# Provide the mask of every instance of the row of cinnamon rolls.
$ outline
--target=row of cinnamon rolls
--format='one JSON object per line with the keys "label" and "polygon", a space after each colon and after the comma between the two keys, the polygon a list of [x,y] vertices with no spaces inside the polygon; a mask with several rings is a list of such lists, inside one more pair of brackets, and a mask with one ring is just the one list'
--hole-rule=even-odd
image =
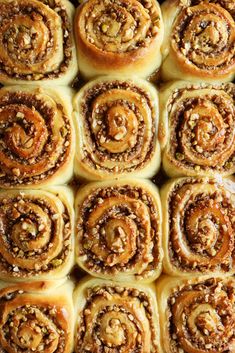
{"label": "row of cinnamon rolls", "polygon": [[2,352],[17,353],[29,352],[62,353],[118,353],[183,353],[207,353],[216,352],[225,353],[234,351],[234,327],[235,313],[234,309],[235,291],[235,281],[233,277],[223,278],[219,277],[203,279],[199,277],[188,280],[181,280],[177,278],[163,277],[155,284],[145,286],[133,283],[121,283],[87,277],[82,280],[74,291],[74,283],[70,280],[14,284],[6,283],[0,283],[0,308],[1,312],[0,329],[0,345]]}
{"label": "row of cinnamon rolls", "polygon": [[166,85],[161,89],[159,94],[153,85],[141,79],[103,78],[88,83],[77,93],[68,88],[44,88],[36,86],[9,86],[0,89],[0,188],[37,188],[43,186],[64,184],[70,181],[75,171],[75,177],[81,180],[105,180],[126,177],[151,178],[158,172],[162,158],[163,168],[168,176],[229,176],[235,172],[235,85],[231,83],[218,85],[198,84],[191,84],[181,81]]}
{"label": "row of cinnamon rolls", "polygon": [[148,283],[159,277],[162,271],[170,275],[183,277],[217,275],[229,276],[235,273],[235,246],[234,241],[235,219],[235,182],[230,179],[218,179],[194,177],[171,179],[162,187],[159,194],[158,188],[151,182],[135,179],[123,179],[119,181],[94,182],[79,188],[74,199],[74,191],[68,186],[50,187],[38,190],[19,190],[13,189],[0,192],[0,279],[16,281],[61,278],[70,273],[75,263],[86,272],[96,277],[120,281]]}
{"label": "row of cinnamon rolls", "polygon": [[[165,0],[161,8],[156,0],[94,0],[82,1],[75,14],[75,10],[70,0],[0,0],[0,82],[6,84],[38,82],[45,83],[70,84],[77,74],[79,68],[80,72],[86,79],[105,74],[135,75],[145,78],[158,71],[162,62],[161,75],[164,80],[179,79],[183,76],[187,80],[195,81],[200,80],[210,82],[227,82],[233,80],[235,73],[235,6],[233,0]],[[75,41],[78,47],[76,54]]]}

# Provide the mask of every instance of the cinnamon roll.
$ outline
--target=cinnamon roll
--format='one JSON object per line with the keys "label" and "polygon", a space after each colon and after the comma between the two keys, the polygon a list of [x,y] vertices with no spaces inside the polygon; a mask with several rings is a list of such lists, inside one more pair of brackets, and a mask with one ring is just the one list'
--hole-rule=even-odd
{"label": "cinnamon roll", "polygon": [[235,7],[234,0],[166,0],[162,6],[165,33],[162,50],[164,60],[162,68],[162,76],[163,80],[181,79],[183,76],[185,80],[193,81],[222,82],[232,81],[235,76]]}
{"label": "cinnamon roll", "polygon": [[201,83],[193,84],[180,81],[164,87],[160,94],[160,106],[161,116],[159,130],[159,138],[163,152],[163,167],[169,176],[191,176],[198,175],[215,176],[216,174],[227,176],[235,173],[235,85],[231,83],[216,85]]}
{"label": "cinnamon roll", "polygon": [[91,183],[79,190],[75,201],[76,221],[76,259],[79,266],[94,276],[124,281],[128,280],[132,281],[139,280],[150,282],[159,276],[161,271],[162,254],[161,243],[161,206],[158,192],[154,184],[148,181],[140,181],[128,179],[117,182],[114,181],[95,183]]}
{"label": "cinnamon roll", "polygon": [[61,278],[67,275],[74,264],[74,237],[73,230],[74,224],[73,195],[71,190],[67,187],[51,187],[50,189],[44,190],[28,190],[20,191],[14,190],[0,191],[0,278],[8,280],[45,279],[54,279]]}
{"label": "cinnamon roll", "polygon": [[234,278],[211,278],[207,279],[197,278],[192,278],[188,281],[165,276],[157,284],[158,301],[161,331],[161,342],[165,353],[233,353],[235,349],[235,282]]}
{"label": "cinnamon roll", "polygon": [[74,100],[75,118],[77,127],[77,144],[75,162],[75,174],[79,177],[85,178],[89,180],[103,180],[113,178],[118,178],[130,175],[134,177],[151,177],[158,171],[160,164],[160,149],[157,136],[158,124],[158,96],[155,87],[143,80],[139,79],[125,79],[117,78],[100,78],[85,85],[75,97]]}
{"label": "cinnamon roll", "polygon": [[135,74],[140,77],[146,78],[160,67],[161,63],[161,56],[160,49],[163,39],[163,24],[160,6],[156,0],[134,0],[130,1],[122,0],[84,0],[77,10],[75,18],[75,34],[78,50],[79,67],[82,75],[86,78],[90,78],[104,74],[115,74],[117,73],[126,75]]}
{"label": "cinnamon roll", "polygon": [[71,83],[77,74],[78,68],[72,25],[74,13],[74,6],[67,0],[0,0],[0,82],[4,84],[28,83],[37,82],[49,84],[53,82],[62,85]]}
{"label": "cinnamon roll", "polygon": [[73,349],[73,342],[74,320],[72,296],[73,287],[72,282],[67,282],[61,281],[41,282],[14,284],[0,283],[0,308],[1,312],[0,327],[0,352],[14,353],[33,352],[37,353],[41,352],[50,353],[72,353]]}
{"label": "cinnamon roll", "polygon": [[73,172],[73,161],[75,146],[74,130],[71,115],[71,91],[65,88],[49,89],[46,90],[38,87],[20,86],[13,86],[0,89],[0,187],[4,188],[15,187],[25,187],[32,188],[48,185],[53,185],[65,183],[71,179]]}
{"label": "cinnamon roll", "polygon": [[235,188],[235,183],[230,180],[218,180],[206,178],[183,178],[173,180],[169,182],[162,188],[161,192],[163,212],[163,227],[164,271],[171,275],[186,276],[197,275],[202,274],[206,275],[219,274],[235,274],[235,245],[234,241],[235,221],[235,200],[234,196]]}
{"label": "cinnamon roll", "polygon": [[74,294],[75,306],[75,353],[82,353],[108,352],[131,353],[137,352],[142,353],[156,353],[161,352],[159,344],[159,321],[155,290],[153,286],[149,285],[142,286],[131,283],[120,283],[88,278],[80,284]]}

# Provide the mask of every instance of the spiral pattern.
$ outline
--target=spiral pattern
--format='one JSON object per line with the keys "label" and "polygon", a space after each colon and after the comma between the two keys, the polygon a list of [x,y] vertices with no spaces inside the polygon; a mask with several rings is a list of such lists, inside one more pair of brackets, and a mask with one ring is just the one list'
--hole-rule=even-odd
{"label": "spiral pattern", "polygon": [[151,40],[151,38],[155,37],[159,31],[159,27],[160,21],[158,9],[153,0],[142,1],[136,0],[132,0],[128,2],[121,0],[116,1],[112,0],[96,1],[98,0],[90,0],[81,7],[79,26],[83,31],[81,34],[82,39],[89,42],[94,45],[99,49],[109,52],[120,53],[124,53],[132,50],[136,50],[140,47],[146,46]]}
{"label": "spiral pattern", "polygon": [[233,279],[222,280],[218,278],[201,281],[192,281],[188,284],[183,284],[179,287],[173,289],[174,292],[168,300],[168,304],[170,335],[170,352],[203,353],[231,352],[234,350],[235,340],[234,330],[235,326],[234,297],[235,299],[235,284]]}
{"label": "spiral pattern", "polygon": [[156,322],[154,322],[154,315],[153,299],[148,293],[136,288],[106,285],[104,284],[90,287],[86,290],[85,305],[79,314],[79,322],[76,333],[75,350],[77,353],[94,352],[104,352],[108,351],[112,352],[129,353],[139,352],[140,353],[157,353],[159,348],[158,345]]}
{"label": "spiral pattern", "polygon": [[163,165],[167,167],[167,171],[170,175],[174,169],[178,175],[210,175],[217,174],[230,175],[235,172],[235,106],[234,102],[235,96],[235,85],[231,84],[216,86],[205,85],[201,84],[173,90],[170,95],[166,108],[168,110],[166,118],[168,121],[170,131],[163,159]]}
{"label": "spiral pattern", "polygon": [[[126,81],[101,79],[87,86],[78,95],[75,99],[78,112],[78,119],[81,133],[80,136],[83,141],[81,147],[77,152],[77,158],[80,169],[78,173],[85,172],[87,177],[94,180],[101,179],[107,179],[114,175],[118,176],[131,173],[143,173],[153,174],[159,166],[160,162],[160,155],[159,144],[157,140],[158,110],[156,105],[157,99],[157,95],[152,86],[137,84],[133,81]],[[150,164],[154,164],[153,168],[149,167]],[[156,158],[154,162],[152,158]],[[82,117],[82,124],[80,121]]]}
{"label": "spiral pattern", "polygon": [[27,90],[16,88],[2,88],[0,92],[0,186],[5,187],[24,185],[37,185],[52,179],[63,166],[69,163],[69,159],[71,152],[72,130],[70,121],[66,114],[62,105],[48,92],[38,88]]}
{"label": "spiral pattern", "polygon": [[160,49],[163,39],[163,24],[160,7],[157,1],[153,0],[89,0],[82,3],[78,9],[75,19],[75,35],[78,47],[78,55],[81,73],[86,78],[96,77],[102,74],[130,74],[132,70],[138,71],[138,76],[143,78],[147,77],[159,68],[161,64],[161,56]]}
{"label": "spiral pattern", "polygon": [[136,184],[135,186],[128,181],[118,185],[114,183],[105,186],[97,184],[87,186],[84,191],[78,192],[78,196],[76,204],[77,212],[77,248],[78,264],[92,274],[99,277],[112,278],[115,276],[120,279],[142,279],[151,280],[160,274],[162,255],[160,245],[161,220],[160,205],[156,191],[149,189],[143,183],[143,186]]}
{"label": "spiral pattern", "polygon": [[184,178],[172,183],[168,194],[167,207],[167,211],[169,215],[169,242],[167,250],[171,264],[182,273],[189,273],[197,271],[204,272],[234,272],[234,242],[235,212],[235,206],[233,196],[222,183],[219,183],[214,180],[193,178],[189,179]]}
{"label": "spiral pattern", "polygon": [[51,353],[56,352],[60,353],[65,352],[70,353],[71,327],[68,317],[71,314],[66,306],[64,298],[61,304],[52,297],[48,297],[43,291],[44,286],[43,282],[37,282],[33,285],[25,284],[8,287],[0,291],[0,306],[1,310],[0,331],[0,348],[2,352],[21,353],[26,352],[40,352]]}
{"label": "spiral pattern", "polygon": [[1,0],[0,19],[0,77],[3,81],[8,78],[13,79],[19,79],[29,81],[33,80],[52,79],[59,77],[66,72],[70,64],[72,57],[72,31],[71,24],[66,9],[66,2],[55,0],[11,0],[9,1]]}
{"label": "spiral pattern", "polygon": [[176,59],[179,64],[184,66],[186,72],[196,75],[200,75],[204,78],[210,78],[212,74],[214,78],[218,78],[234,73],[235,67],[235,12],[234,2],[231,0],[226,1],[220,0],[206,0],[202,1],[194,0],[190,0],[189,5],[182,7],[174,23],[171,41],[171,48]]}
{"label": "spiral pattern", "polygon": [[40,276],[40,278],[46,278],[49,274],[55,276],[58,272],[62,271],[69,261],[72,255],[72,246],[71,233],[72,229],[71,220],[72,215],[67,206],[61,199],[52,193],[40,190],[41,191],[26,191],[22,192],[14,191],[0,192],[0,252],[1,256],[0,263],[0,278],[14,278],[21,279]]}

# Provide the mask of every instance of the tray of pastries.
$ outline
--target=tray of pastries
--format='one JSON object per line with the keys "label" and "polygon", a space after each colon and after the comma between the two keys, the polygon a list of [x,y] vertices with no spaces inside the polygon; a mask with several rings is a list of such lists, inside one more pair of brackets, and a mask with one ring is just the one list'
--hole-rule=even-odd
{"label": "tray of pastries", "polygon": [[235,80],[235,0],[0,0],[0,353],[235,353]]}

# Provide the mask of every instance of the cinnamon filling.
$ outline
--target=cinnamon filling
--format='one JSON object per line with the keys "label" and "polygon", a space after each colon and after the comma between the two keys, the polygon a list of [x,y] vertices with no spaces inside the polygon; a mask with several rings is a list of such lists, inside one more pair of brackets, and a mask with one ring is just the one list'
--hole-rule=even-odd
{"label": "cinnamon filling", "polygon": [[108,274],[127,273],[132,271],[137,278],[148,278],[157,267],[160,259],[159,248],[159,213],[154,204],[151,196],[143,189],[136,187],[130,187],[126,185],[122,187],[115,187],[99,188],[93,191],[83,202],[80,212],[77,226],[79,246],[80,251],[79,255],[83,260],[88,269],[97,273]]}
{"label": "cinnamon filling", "polygon": [[143,168],[152,157],[154,151],[156,140],[155,114],[153,110],[153,104],[148,93],[138,87],[126,82],[116,81],[99,84],[87,91],[84,96],[82,104],[82,113],[83,113],[86,138],[86,144],[83,148],[84,159],[83,161],[94,169],[117,173],[125,172],[129,172]]}
{"label": "cinnamon filling", "polygon": [[76,351],[79,352],[94,352],[98,349],[103,352],[109,350],[122,353],[135,352],[143,353],[146,352],[158,352],[156,336],[156,330],[154,326],[153,309],[150,299],[147,294],[137,289],[127,288],[119,286],[97,286],[94,288],[89,288],[86,297],[86,303],[81,316],[81,321],[78,328],[77,334]]}
{"label": "cinnamon filling", "polygon": [[131,51],[135,51],[139,48],[148,46],[154,38],[156,38],[160,30],[160,18],[158,9],[153,0],[141,0],[128,2],[121,0],[106,0],[102,1],[92,0],[84,4],[81,10],[78,23],[82,40],[94,46],[101,51],[116,53],[127,53]]}
{"label": "cinnamon filling", "polygon": [[205,179],[189,178],[176,185],[169,196],[168,202],[170,226],[169,245],[170,256],[172,264],[184,272],[191,271],[199,271],[201,272],[216,271],[229,272],[234,266],[234,239],[233,234],[234,232],[235,210],[232,198],[229,192],[214,181]]}
{"label": "cinnamon filling", "polygon": [[0,23],[1,27],[0,36],[0,44],[1,48],[0,61],[0,74],[4,75],[12,79],[31,80],[53,79],[59,77],[67,70],[72,58],[72,28],[66,10],[58,0],[43,0],[39,3],[34,0],[30,0],[25,2],[19,1],[11,1],[1,4]]}
{"label": "cinnamon filling", "polygon": [[201,170],[206,171],[210,170],[217,171],[221,173],[228,173],[232,174],[235,169],[235,108],[234,103],[235,91],[232,84],[217,86],[206,86],[200,87],[196,85],[186,89],[175,90],[168,103],[169,121],[171,131],[169,138],[170,142],[167,153],[172,162],[182,168],[193,169],[197,172]]}
{"label": "cinnamon filling", "polygon": [[70,152],[71,140],[71,130],[70,121],[64,113],[62,106],[53,101],[49,97],[45,97],[41,94],[31,94],[23,92],[10,92],[2,94],[0,101],[0,184],[7,186],[13,186],[17,184],[23,184],[23,185],[40,183],[43,180],[53,175],[67,160]]}
{"label": "cinnamon filling", "polygon": [[191,1],[191,4],[182,9],[175,23],[172,36],[172,49],[187,60],[187,64],[210,73],[219,73],[219,71],[229,71],[233,69],[235,62],[235,51],[234,42],[235,36],[234,9],[234,5],[226,1]]}
{"label": "cinnamon filling", "polygon": [[189,353],[193,352],[202,353],[226,352],[232,349],[234,342],[234,326],[235,322],[234,309],[234,283],[230,280],[224,280],[218,279],[209,279],[197,284],[184,285],[173,292],[168,301],[169,325],[169,329],[171,337],[171,341],[172,351],[177,352],[183,351]]}
{"label": "cinnamon filling", "polygon": [[5,276],[8,274],[14,277],[22,278],[26,278],[30,276],[40,276],[53,271],[67,263],[69,254],[71,253],[71,224],[69,214],[66,205],[62,215],[54,202],[45,196],[40,197],[31,195],[26,192],[15,192],[15,196],[9,197],[5,194],[0,197],[0,243],[1,247],[0,272]]}

